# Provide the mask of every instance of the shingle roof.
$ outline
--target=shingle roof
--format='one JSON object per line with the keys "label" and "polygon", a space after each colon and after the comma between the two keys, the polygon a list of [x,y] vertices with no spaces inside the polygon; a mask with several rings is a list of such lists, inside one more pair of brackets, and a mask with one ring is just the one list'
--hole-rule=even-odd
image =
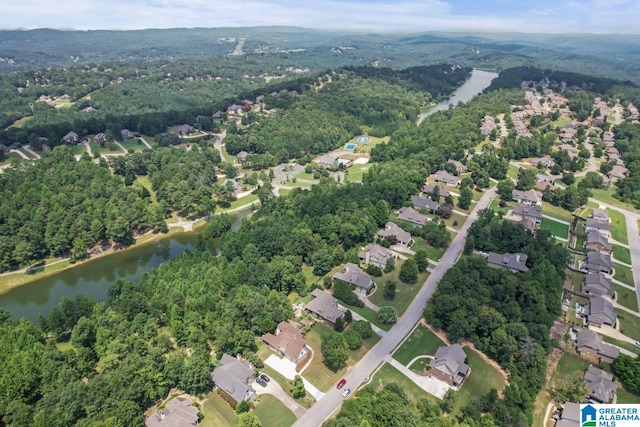
{"label": "shingle roof", "polygon": [[502,254],[491,252],[490,251],[487,260],[488,264],[491,265],[503,268],[512,269],[523,272],[530,270],[526,265],[526,262],[528,258],[527,254],[519,253],[513,253],[515,254],[508,253]]}
{"label": "shingle roof", "polygon": [[465,362],[466,356],[460,344],[454,344],[449,346],[441,346],[437,351],[430,363],[430,367],[448,373],[453,377],[457,376],[458,374],[465,375],[467,374],[469,367]]}
{"label": "shingle roof", "polygon": [[426,198],[413,195],[415,196],[411,196],[411,202],[416,208],[421,209],[427,209],[433,211],[435,211],[439,206],[438,202],[435,201],[430,198]]}
{"label": "shingle roof", "polygon": [[599,335],[593,331],[585,329],[582,329],[577,332],[576,348],[587,347],[605,356],[615,359],[619,354],[619,349],[611,345],[604,343]]}
{"label": "shingle roof", "polygon": [[385,229],[378,232],[378,236],[385,238],[388,237],[395,237],[397,241],[409,243],[411,239],[411,233],[407,232],[394,223],[392,222],[386,222]]}
{"label": "shingle roof", "polygon": [[618,386],[613,381],[613,376],[610,374],[600,369],[590,365],[585,374],[585,385],[589,392],[590,397],[602,402],[608,402],[612,400],[615,395]]}
{"label": "shingle roof", "polygon": [[249,379],[254,376],[254,372],[249,363],[250,362],[242,362],[236,358],[227,354],[223,354],[220,365],[212,372],[211,377],[215,385],[225,392],[237,402],[241,402],[256,392],[254,389],[248,385]]}
{"label": "shingle roof", "polygon": [[600,230],[610,231],[611,227],[609,222],[605,220],[603,220],[596,218],[590,218],[586,220],[585,228],[592,228]]}
{"label": "shingle roof", "polygon": [[602,234],[596,230],[592,230],[587,233],[587,236],[585,242],[587,246],[600,244],[605,251],[611,251],[612,248],[607,237]]}
{"label": "shingle roof", "polygon": [[262,338],[266,343],[277,349],[289,359],[294,361],[298,360],[303,349],[306,345],[306,341],[304,340],[300,331],[295,326],[284,321],[277,325],[277,335],[269,333],[265,334]]}
{"label": "shingle roof", "polygon": [[304,307],[309,311],[332,323],[334,323],[338,318],[343,316],[343,311],[338,306],[337,299],[327,292],[319,289],[314,289],[310,295],[314,298]]}
{"label": "shingle roof", "polygon": [[399,211],[398,219],[412,223],[418,225],[423,225],[427,222],[428,218],[424,215],[421,214],[412,208],[410,207],[402,207]]}
{"label": "shingle roof", "polygon": [[457,177],[450,174],[446,171],[442,170],[440,170],[435,173],[435,180],[438,182],[444,182],[450,184],[455,184],[459,181]]}
{"label": "shingle roof", "polygon": [[192,401],[188,399],[180,397],[176,397],[168,402],[163,410],[156,412],[144,421],[147,427],[182,427],[197,426],[199,421],[198,412],[200,411],[194,406]]}
{"label": "shingle roof", "polygon": [[612,285],[612,281],[601,273],[598,272],[594,273],[590,273],[586,276],[581,290],[585,293],[597,294],[598,296],[608,295],[613,298],[614,294],[614,290]]}
{"label": "shingle roof", "polygon": [[611,256],[609,254],[593,251],[587,253],[586,262],[588,269],[596,269],[600,267],[603,267],[611,270],[612,266]]}
{"label": "shingle roof", "polygon": [[609,300],[602,297],[597,297],[589,299],[589,323],[593,323],[597,325],[607,324],[614,325],[617,319],[616,313],[612,303]]}
{"label": "shingle roof", "polygon": [[343,273],[339,272],[335,273],[333,277],[355,286],[364,290],[369,291],[373,286],[373,280],[363,271],[356,265],[352,263],[346,263],[344,267],[346,271]]}
{"label": "shingle roof", "polygon": [[438,188],[439,196],[442,197],[446,197],[450,196],[450,192],[445,188],[441,185],[439,185],[432,183],[428,183],[430,184],[425,184],[422,189],[423,194],[424,193],[432,193],[435,187],[437,186]]}
{"label": "shingle roof", "polygon": [[513,191],[513,199],[516,200],[522,200],[529,201],[534,203],[538,203],[541,197],[540,193],[539,193],[534,190],[529,190],[525,191],[517,189]]}
{"label": "shingle roof", "polygon": [[519,215],[525,217],[529,217],[537,219],[542,220],[542,208],[539,206],[530,206],[516,205],[513,209],[513,215]]}

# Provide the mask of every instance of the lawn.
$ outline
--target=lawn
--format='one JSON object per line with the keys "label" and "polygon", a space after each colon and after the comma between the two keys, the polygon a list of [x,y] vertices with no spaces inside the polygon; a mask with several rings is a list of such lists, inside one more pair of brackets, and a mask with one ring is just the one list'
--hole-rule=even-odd
{"label": "lawn", "polygon": [[556,127],[561,127],[567,124],[572,123],[572,119],[567,116],[560,116],[556,121],[552,122],[553,126]]}
{"label": "lawn", "polygon": [[631,205],[620,200],[612,196],[616,192],[612,187],[607,189],[590,189],[593,198],[602,201],[611,205],[625,209],[636,213],[640,212]]}
{"label": "lawn", "polygon": [[622,213],[616,210],[611,209],[607,208],[611,221],[611,230],[612,238],[617,241],[628,245],[628,237],[627,232],[626,219]]}
{"label": "lawn", "polygon": [[305,339],[314,352],[314,356],[311,362],[302,374],[305,378],[321,391],[326,392],[338,382],[343,377],[348,369],[345,367],[335,372],[325,366],[321,352],[321,338],[329,334],[334,331],[323,323],[316,323],[309,332],[305,335]]}
{"label": "lawn", "polygon": [[619,329],[623,334],[636,340],[640,340],[640,318],[629,313],[623,311],[619,309],[616,309],[618,320],[620,324]]}
{"label": "lawn", "polygon": [[496,212],[501,212],[505,216],[507,212],[513,208],[514,203],[512,202],[507,202],[507,206],[503,207],[500,207],[500,201],[501,201],[499,197],[495,197],[492,201],[489,206],[489,209],[493,210]]}
{"label": "lawn", "polygon": [[[372,148],[381,143],[387,143],[391,137],[387,136],[383,137],[382,138],[378,137],[369,136],[369,140],[367,144],[359,144],[357,151],[357,152],[362,153],[370,153]],[[355,142],[355,139],[350,141],[351,142]]]}
{"label": "lawn", "polygon": [[548,230],[552,235],[566,239],[568,238],[569,226],[565,224],[547,218],[543,218],[540,229],[544,230]]}
{"label": "lawn", "polygon": [[584,280],[585,276],[585,274],[568,269],[566,269],[565,272],[567,278],[571,280],[572,286],[572,290],[575,292],[581,292],[582,284]]}
{"label": "lawn", "polygon": [[636,394],[629,390],[625,387],[618,387],[616,391],[617,399],[617,404],[636,404],[640,403],[640,395]]}
{"label": "lawn", "polygon": [[96,152],[100,153],[98,154],[104,155],[123,154],[123,152],[116,144],[111,142],[106,142],[103,146],[97,145],[97,152],[93,144],[92,147],[92,151],[95,156]]}
{"label": "lawn", "polygon": [[603,341],[617,346],[625,349],[634,353],[640,353],[640,348],[635,346],[632,344],[628,342],[619,340],[603,335],[602,336]]}
{"label": "lawn", "polygon": [[238,208],[239,207],[249,204],[256,203],[257,206],[260,202],[259,203],[259,198],[256,194],[251,194],[247,196],[232,202],[231,203],[229,207],[230,208],[221,209],[221,213],[222,212]]}
{"label": "lawn", "polygon": [[438,348],[444,344],[430,329],[420,324],[394,353],[393,358],[405,365],[406,365],[417,356],[424,355],[434,355]]}
{"label": "lawn", "polygon": [[314,275],[313,272],[314,267],[312,266],[303,265],[302,267],[302,271],[305,278],[305,284],[308,285],[312,284],[319,281],[321,278],[317,276]]}
{"label": "lawn", "polygon": [[124,146],[127,151],[132,150],[136,151],[137,152],[142,151],[147,148],[139,139],[136,138],[121,142],[121,145]]}
{"label": "lawn", "polygon": [[294,177],[298,179],[312,180],[316,180],[318,179],[314,178],[313,174],[308,173],[304,172],[301,172]]}
{"label": "lawn", "polygon": [[[460,229],[466,220],[466,216],[459,214],[454,212],[451,216],[451,217],[445,220],[444,220],[446,225],[450,227],[452,227],[458,230]],[[455,209],[459,209],[456,205]],[[476,205],[472,205],[471,208],[472,208]]]}
{"label": "lawn", "polygon": [[[380,323],[377,319],[377,313],[372,310],[372,309],[365,307],[360,308],[360,307],[349,306],[343,302],[340,302],[341,305],[358,314],[370,322],[374,325],[385,331],[389,331],[393,325],[389,325]],[[405,286],[406,285],[400,284],[399,285]]]}
{"label": "lawn", "polygon": [[550,216],[563,221],[570,222],[571,220],[571,213],[563,208],[553,205],[547,202],[543,201],[542,204],[542,213],[546,215]]}
{"label": "lawn", "polygon": [[392,366],[385,362],[372,378],[371,383],[366,387],[372,387],[377,390],[381,390],[386,385],[392,383],[398,384],[411,400],[416,404],[421,398],[426,398],[434,403],[440,403],[439,399],[428,393],[423,390],[414,383],[402,373]]}
{"label": "lawn", "polygon": [[411,248],[413,251],[417,251],[421,249],[426,250],[428,258],[434,261],[439,261],[446,249],[436,248],[431,246],[426,243],[423,238],[414,236],[413,239],[415,243],[413,247]]}
{"label": "lawn", "polygon": [[286,406],[273,396],[269,395],[264,395],[260,397],[260,402],[254,410],[255,415],[259,418],[263,426],[264,427],[288,427],[292,425],[296,422],[296,417]]}
{"label": "lawn", "polygon": [[150,183],[149,176],[147,175],[138,175],[135,181],[133,182],[138,184],[137,185],[146,187],[150,194],[151,201],[155,204],[157,204],[157,199],[156,192],[152,190],[152,184]]}
{"label": "lawn", "polygon": [[[415,284],[407,284],[402,282],[399,278],[399,272],[402,263],[398,263],[393,271],[375,279],[377,289],[375,293],[369,296],[369,300],[379,307],[386,306],[391,306],[397,309],[398,317],[403,314],[413,300],[415,296],[428,277],[429,273],[420,274]],[[396,283],[396,291],[394,300],[388,300],[384,298],[384,284],[388,281],[392,281]]]}
{"label": "lawn", "polygon": [[290,189],[284,189],[280,188],[282,189],[278,189],[278,194],[282,197],[284,197],[288,195],[292,190]]}
{"label": "lawn", "polygon": [[12,152],[5,154],[5,160],[1,162],[0,161],[0,165],[4,165],[9,164],[15,161],[17,161],[23,159],[21,156],[16,153]]}
{"label": "lawn", "polygon": [[613,256],[616,260],[629,265],[632,263],[629,249],[622,246],[617,245],[613,244],[612,246],[613,252]]}
{"label": "lawn", "polygon": [[486,394],[493,388],[500,392],[506,386],[506,382],[501,372],[496,368],[485,361],[481,354],[475,350],[469,347],[464,347],[464,350],[467,355],[467,362],[471,369],[470,374],[463,384],[459,391],[455,406],[454,415],[460,414],[460,409],[469,404],[474,397],[482,396]]}
{"label": "lawn", "polygon": [[233,427],[235,424],[238,418],[233,408],[214,391],[213,391],[205,396],[205,400],[202,406],[201,411],[204,416],[200,424],[203,427]]}
{"label": "lawn", "polygon": [[365,164],[355,164],[348,169],[347,180],[349,182],[358,182],[362,181],[364,173],[371,168],[372,164],[370,162]]}
{"label": "lawn", "polygon": [[614,263],[615,274],[614,275],[614,279],[618,280],[628,285],[634,287],[635,285],[632,270],[629,268],[616,263]]}
{"label": "lawn", "polygon": [[87,153],[87,152],[86,148],[84,144],[78,144],[80,145],[75,145],[68,147],[70,148],[73,155],[81,155]]}
{"label": "lawn", "polygon": [[519,167],[509,163],[508,168],[507,176],[516,180],[518,179],[519,169]]}
{"label": "lawn", "polygon": [[563,353],[558,362],[556,369],[552,375],[550,386],[561,383],[559,382],[570,380],[575,375],[581,375],[585,372],[589,365],[589,363],[567,353]]}
{"label": "lawn", "polygon": [[636,292],[633,291],[625,287],[619,285],[615,283],[613,283],[615,290],[617,294],[617,302],[621,305],[637,312],[638,308]]}

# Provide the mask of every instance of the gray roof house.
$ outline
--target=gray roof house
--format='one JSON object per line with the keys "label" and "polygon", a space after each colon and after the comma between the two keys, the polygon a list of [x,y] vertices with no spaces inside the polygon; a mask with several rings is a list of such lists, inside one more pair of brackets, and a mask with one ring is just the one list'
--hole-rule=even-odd
{"label": "gray roof house", "polygon": [[587,251],[598,251],[606,253],[611,253],[612,247],[607,237],[598,231],[594,230],[590,230],[587,234],[584,245]]}
{"label": "gray roof house", "polygon": [[601,297],[597,297],[595,298],[590,298],[588,312],[588,321],[590,325],[598,326],[607,325],[614,327],[617,321],[616,313],[613,304],[608,299]]}
{"label": "gray roof house", "polygon": [[248,152],[244,151],[239,151],[236,156],[238,160],[241,163],[243,163],[247,158],[249,154]]}
{"label": "gray roof house", "polygon": [[606,277],[605,275],[599,272],[595,272],[587,274],[584,280],[582,287],[582,292],[588,294],[600,297],[601,296],[608,296],[613,298],[614,294],[614,290],[611,279]]}
{"label": "gray roof house", "polygon": [[381,268],[385,267],[388,259],[392,258],[396,259],[396,255],[391,251],[379,245],[374,243],[369,243],[363,250],[359,252],[359,258],[366,264],[372,264]]}
{"label": "gray roof house", "polygon": [[327,292],[320,289],[314,289],[311,293],[312,300],[306,304],[305,309],[311,313],[324,320],[329,324],[333,325],[337,319],[342,317],[344,313],[338,306],[338,300]]}
{"label": "gray roof house", "polygon": [[411,223],[418,226],[423,226],[429,219],[429,218],[410,207],[402,207],[399,211],[398,219],[404,221]]}
{"label": "gray roof house", "polygon": [[430,374],[452,385],[457,386],[463,382],[469,371],[469,366],[465,363],[466,359],[466,355],[460,345],[456,343],[452,345],[439,347],[430,363]]}
{"label": "gray roof house", "polygon": [[609,177],[613,179],[620,179],[628,175],[628,170],[625,166],[619,165],[615,165],[609,173]]}
{"label": "gray roof house", "polygon": [[324,155],[314,160],[316,163],[326,168],[331,168],[337,162],[337,158],[333,156],[328,155]]}
{"label": "gray roof house", "polygon": [[446,171],[442,170],[440,170],[435,173],[435,182],[443,183],[447,185],[454,185],[454,186],[459,184],[459,180],[457,177],[450,174]]}
{"label": "gray roof house", "polygon": [[576,349],[582,353],[592,351],[596,353],[599,357],[608,359],[609,360],[615,360],[618,356],[620,352],[618,348],[603,342],[601,337],[596,332],[586,329],[581,329],[577,332]]}
{"label": "gray roof house", "polygon": [[415,208],[420,209],[426,209],[431,212],[435,212],[439,207],[439,203],[429,198],[422,197],[413,195],[415,196],[411,196],[411,202]]}
{"label": "gray roof house", "polygon": [[69,144],[76,143],[78,140],[78,136],[75,132],[71,131],[64,136],[63,139],[66,143],[71,143]]}
{"label": "gray roof house", "polygon": [[534,166],[538,166],[539,165],[548,168],[552,167],[555,165],[555,161],[549,157],[544,157],[540,158],[533,158],[530,160],[530,164]]}
{"label": "gray roof house", "polygon": [[524,205],[536,205],[540,206],[542,202],[542,193],[533,190],[524,191],[515,189],[513,193],[512,199]]}
{"label": "gray roof house", "polygon": [[434,183],[428,183],[423,186],[421,190],[423,194],[429,194],[429,195],[433,192],[436,187],[438,187],[438,192],[440,197],[444,197],[445,198],[450,196],[450,192],[445,188],[441,185],[438,185]]}
{"label": "gray roof house", "polygon": [[178,129],[178,134],[182,136],[183,135],[187,135],[195,131],[194,127],[187,124],[182,124]]}
{"label": "gray roof house", "polygon": [[593,400],[598,402],[607,403],[611,402],[615,397],[617,386],[613,380],[613,375],[593,366],[589,366],[584,376],[585,381],[585,385],[589,393],[588,397]]}
{"label": "gray roof house", "polygon": [[610,254],[595,251],[591,251],[587,252],[587,256],[584,262],[583,267],[587,272],[599,272],[608,274],[612,274],[613,268]]}
{"label": "gray roof house", "polygon": [[378,237],[383,238],[387,240],[392,244],[398,244],[403,246],[407,246],[411,241],[412,238],[410,233],[405,231],[393,222],[387,222],[384,229],[378,232],[377,235]]}
{"label": "gray roof house", "polygon": [[134,133],[131,131],[127,129],[122,129],[121,132],[121,136],[123,141],[125,141],[134,138]]}
{"label": "gray roof house", "polygon": [[227,354],[223,354],[221,361],[221,365],[215,368],[211,375],[211,378],[215,385],[217,387],[231,398],[237,403],[251,399],[256,395],[255,390],[249,385],[253,380],[255,374],[249,362],[243,362],[238,359]]}
{"label": "gray roof house", "polygon": [[606,209],[600,208],[595,208],[590,218],[593,218],[602,221],[610,222],[610,218],[608,213]]}
{"label": "gray roof house", "polygon": [[608,237],[610,237],[611,226],[608,220],[604,220],[593,217],[588,219],[587,218],[584,228],[586,232],[592,231],[593,230],[598,231]]}
{"label": "gray roof house", "polygon": [[530,269],[525,265],[528,258],[527,254],[519,253],[510,254],[512,253],[498,254],[500,253],[489,252],[487,259],[488,266],[495,268],[500,268],[505,269],[513,273],[520,272],[525,272]]}
{"label": "gray roof house", "polygon": [[189,399],[181,397],[177,397],[170,400],[163,409],[153,414],[145,420],[145,427],[183,427],[198,426],[199,422],[199,418],[198,416],[199,410],[194,406],[192,401]]}
{"label": "gray roof house", "polygon": [[560,418],[556,421],[555,427],[579,427],[581,422],[580,404],[571,402],[566,402],[563,406],[562,412]]}
{"label": "gray roof house", "polygon": [[516,219],[523,220],[528,219],[533,221],[534,223],[539,224],[542,222],[542,208],[539,206],[533,206],[515,205],[512,211],[512,216],[516,217]]}
{"label": "gray roof house", "polygon": [[446,162],[452,164],[453,164],[457,172],[458,173],[462,173],[467,171],[467,166],[462,163],[456,160],[450,159]]}
{"label": "gray roof house", "polygon": [[367,274],[356,265],[352,263],[347,263],[344,265],[345,273],[338,272],[334,274],[333,278],[341,280],[349,284],[354,286],[356,290],[365,293],[371,290],[373,286],[373,281],[369,275]]}
{"label": "gray roof house", "polygon": [[215,120],[221,120],[223,117],[223,112],[219,110],[212,114],[212,119]]}

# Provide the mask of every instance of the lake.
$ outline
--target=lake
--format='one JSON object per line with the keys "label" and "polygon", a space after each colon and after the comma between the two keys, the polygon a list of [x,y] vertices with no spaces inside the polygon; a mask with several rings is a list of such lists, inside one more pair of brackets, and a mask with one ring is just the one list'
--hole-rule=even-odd
{"label": "lake", "polygon": [[[71,298],[77,295],[85,295],[97,301],[107,301],[109,285],[120,279],[136,281],[146,272],[194,247],[201,229],[191,232],[175,233],[159,240],[153,241],[92,260],[50,276],[19,286],[0,296],[0,306],[6,309],[17,319],[24,317],[36,323],[39,314],[47,315],[52,308],[57,307],[63,296]],[[247,216],[252,211],[248,210],[233,215],[233,230],[239,226],[243,217]]]}
{"label": "lake", "polygon": [[417,123],[419,125],[427,117],[439,111],[448,109],[450,105],[456,105],[460,102],[466,102],[473,98],[476,95],[480,93],[489,86],[494,78],[498,77],[497,73],[477,69],[473,69],[470,78],[453,93],[451,97],[438,103],[437,105],[420,114]]}

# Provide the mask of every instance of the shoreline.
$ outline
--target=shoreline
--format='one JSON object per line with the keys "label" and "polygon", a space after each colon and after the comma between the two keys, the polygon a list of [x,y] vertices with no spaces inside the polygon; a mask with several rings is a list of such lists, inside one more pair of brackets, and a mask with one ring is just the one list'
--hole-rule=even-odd
{"label": "shoreline", "polygon": [[132,245],[117,250],[112,248],[94,255],[89,258],[71,264],[68,258],[56,259],[35,272],[30,274],[25,272],[24,269],[11,272],[4,272],[5,276],[0,277],[0,295],[7,293],[13,289],[59,273],[104,257],[136,248],[168,238],[178,233],[187,233],[200,232],[202,228],[206,225],[206,221],[199,223],[202,220],[195,220],[190,230],[186,231],[183,226],[172,226],[168,224],[170,230],[166,233],[157,233],[149,232],[139,236]]}

